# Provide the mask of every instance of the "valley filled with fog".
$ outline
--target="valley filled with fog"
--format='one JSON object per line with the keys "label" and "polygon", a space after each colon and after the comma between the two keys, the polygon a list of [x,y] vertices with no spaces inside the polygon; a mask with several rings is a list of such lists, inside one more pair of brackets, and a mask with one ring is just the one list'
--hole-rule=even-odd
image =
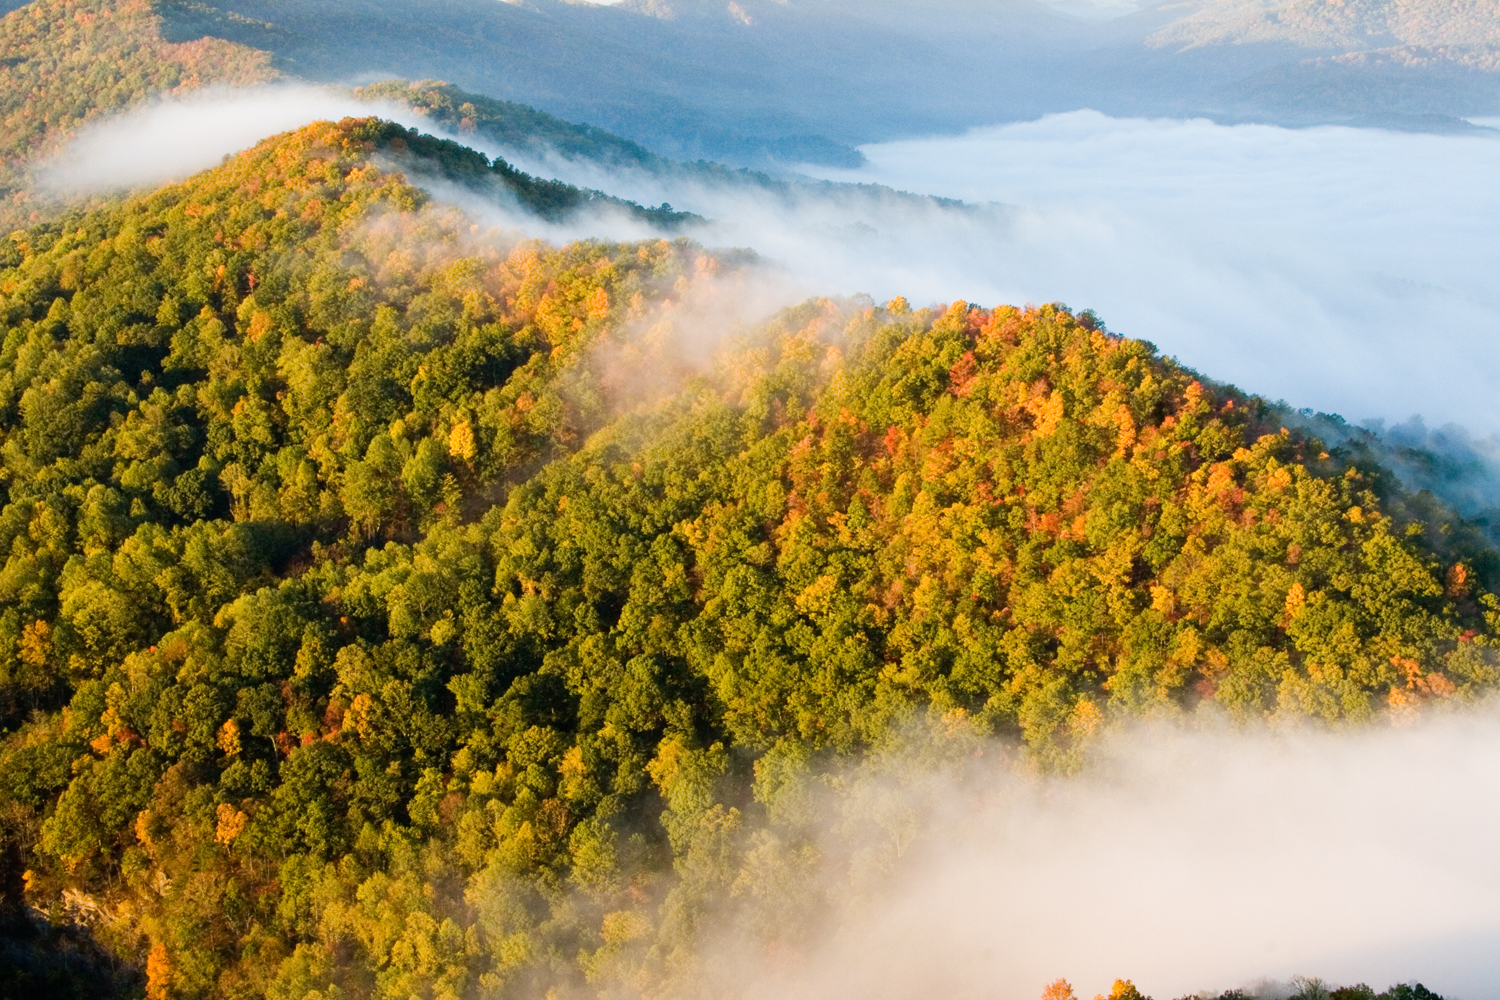
{"label": "valley filled with fog", "polygon": [[852,779],[853,821],[829,822],[823,851],[836,857],[871,826],[892,839],[915,835],[898,877],[862,905],[855,898],[834,940],[791,975],[763,976],[752,995],[810,1000],[892,1000],[936,994],[958,998],[1029,997],[1061,969],[1084,996],[1103,991],[1126,968],[1141,989],[1158,997],[1214,996],[1228,986],[1245,986],[1253,996],[1287,996],[1293,977],[1316,975],[1332,983],[1418,981],[1446,996],[1483,1000],[1500,995],[1500,916],[1494,908],[1500,877],[1490,844],[1499,819],[1491,791],[1500,780],[1500,717],[1490,708],[1401,727],[1335,731],[1230,726],[1225,720],[1146,724],[1113,733],[1095,748],[1082,772],[1063,780],[1026,780],[981,759],[941,769],[920,761],[920,747],[869,766]]}
{"label": "valley filled with fog", "polygon": [[929,243],[912,233],[914,256],[934,263],[930,278],[907,295],[941,297],[940,283],[980,301],[1062,301],[1096,310],[1115,332],[1151,340],[1191,367],[1251,392],[1359,420],[1378,417],[1393,423],[1419,413],[1431,423],[1459,422],[1485,432],[1500,429],[1500,286],[1494,279],[1500,259],[1499,131],[1448,137],[1332,127],[1291,130],[1268,126],[1219,126],[1206,121],[1120,120],[1085,111],[953,137],[866,146],[867,170],[825,174],[837,179],[870,181],[976,203],[995,201],[1018,207],[1014,227],[986,245]]}

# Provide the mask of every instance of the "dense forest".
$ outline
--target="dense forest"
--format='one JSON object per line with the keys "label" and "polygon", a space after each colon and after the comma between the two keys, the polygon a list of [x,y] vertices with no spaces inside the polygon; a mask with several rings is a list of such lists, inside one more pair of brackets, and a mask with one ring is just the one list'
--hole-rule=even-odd
{"label": "dense forest", "polygon": [[[1042,772],[1068,771],[1111,719],[1186,712],[1353,722],[1478,698],[1500,680],[1498,565],[1482,534],[1432,499],[1296,429],[1260,400],[1212,383],[1068,308],[814,300],[709,345],[693,339],[693,304],[731,292],[748,259],[679,242],[543,244],[483,230],[397,172],[422,154],[453,176],[494,166],[375,119],[352,119],[275,137],[184,183],[16,231],[0,248],[0,884],[6,981],[32,995],[271,998],[700,995],[725,989],[708,947],[728,934],[758,954],[793,954],[814,944],[829,914],[873,894],[902,856],[870,783],[900,783],[903,768],[960,768],[991,746]],[[838,852],[816,837],[834,817],[847,833]]]}

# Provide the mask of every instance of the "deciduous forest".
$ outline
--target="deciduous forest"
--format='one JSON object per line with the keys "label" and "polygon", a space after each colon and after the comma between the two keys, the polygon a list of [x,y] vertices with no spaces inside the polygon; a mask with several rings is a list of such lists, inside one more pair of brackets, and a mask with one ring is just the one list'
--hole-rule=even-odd
{"label": "deciduous forest", "polygon": [[[32,225],[0,245],[0,832],[9,983],[21,995],[316,998],[697,995],[727,974],[707,949],[727,932],[765,954],[794,955],[815,940],[829,912],[875,893],[903,850],[870,791],[915,759],[953,768],[1002,746],[1037,773],[1067,772],[1110,718],[1214,711],[1241,720],[1302,717],[1338,724],[1478,699],[1500,680],[1497,560],[1482,534],[1430,497],[1282,422],[1277,408],[1200,376],[1061,304],[1021,307],[815,299],[694,353],[677,318],[733,283],[748,259],[679,240],[552,246],[481,228],[411,183],[418,157],[454,170],[446,149],[374,119],[350,119],[273,138],[186,182]],[[814,835],[833,821],[851,830],[839,854]]]}

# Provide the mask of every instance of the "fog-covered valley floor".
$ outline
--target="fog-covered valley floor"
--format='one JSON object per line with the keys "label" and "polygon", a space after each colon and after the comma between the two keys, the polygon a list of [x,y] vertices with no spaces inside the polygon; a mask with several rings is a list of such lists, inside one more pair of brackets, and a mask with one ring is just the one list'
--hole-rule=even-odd
{"label": "fog-covered valley floor", "polygon": [[[1492,708],[1409,724],[1329,731],[1157,723],[1119,730],[1097,742],[1082,773],[1062,780],[1026,781],[977,758],[968,768],[934,772],[922,756],[864,765],[844,810],[866,821],[829,830],[875,829],[899,840],[907,824],[917,833],[895,879],[864,908],[853,907],[832,941],[792,975],[771,980],[756,993],[822,1000],[893,1000],[925,996],[1025,999],[1062,974],[1087,998],[1125,975],[1158,1000],[1244,987],[1254,996],[1286,996],[1294,976],[1317,976],[1332,984],[1419,982],[1447,997],[1483,1000],[1500,996],[1500,872],[1491,847],[1498,820],[1492,794],[1500,781],[1500,730]],[[846,849],[830,831],[828,854]]]}

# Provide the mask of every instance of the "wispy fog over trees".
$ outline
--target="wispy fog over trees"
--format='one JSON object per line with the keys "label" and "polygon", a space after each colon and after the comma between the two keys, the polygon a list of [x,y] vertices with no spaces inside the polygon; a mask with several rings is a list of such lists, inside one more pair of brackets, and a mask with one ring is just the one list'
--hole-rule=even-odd
{"label": "wispy fog over trees", "polygon": [[175,94],[215,84],[241,86],[274,78],[270,54],[208,37],[176,45],[163,40],[159,34],[160,18],[149,3],[111,0],[39,0],[0,18],[0,172],[0,198],[21,203],[8,206],[8,215],[24,219],[23,171],[29,158],[58,151],[63,141],[81,125],[163,94]]}

